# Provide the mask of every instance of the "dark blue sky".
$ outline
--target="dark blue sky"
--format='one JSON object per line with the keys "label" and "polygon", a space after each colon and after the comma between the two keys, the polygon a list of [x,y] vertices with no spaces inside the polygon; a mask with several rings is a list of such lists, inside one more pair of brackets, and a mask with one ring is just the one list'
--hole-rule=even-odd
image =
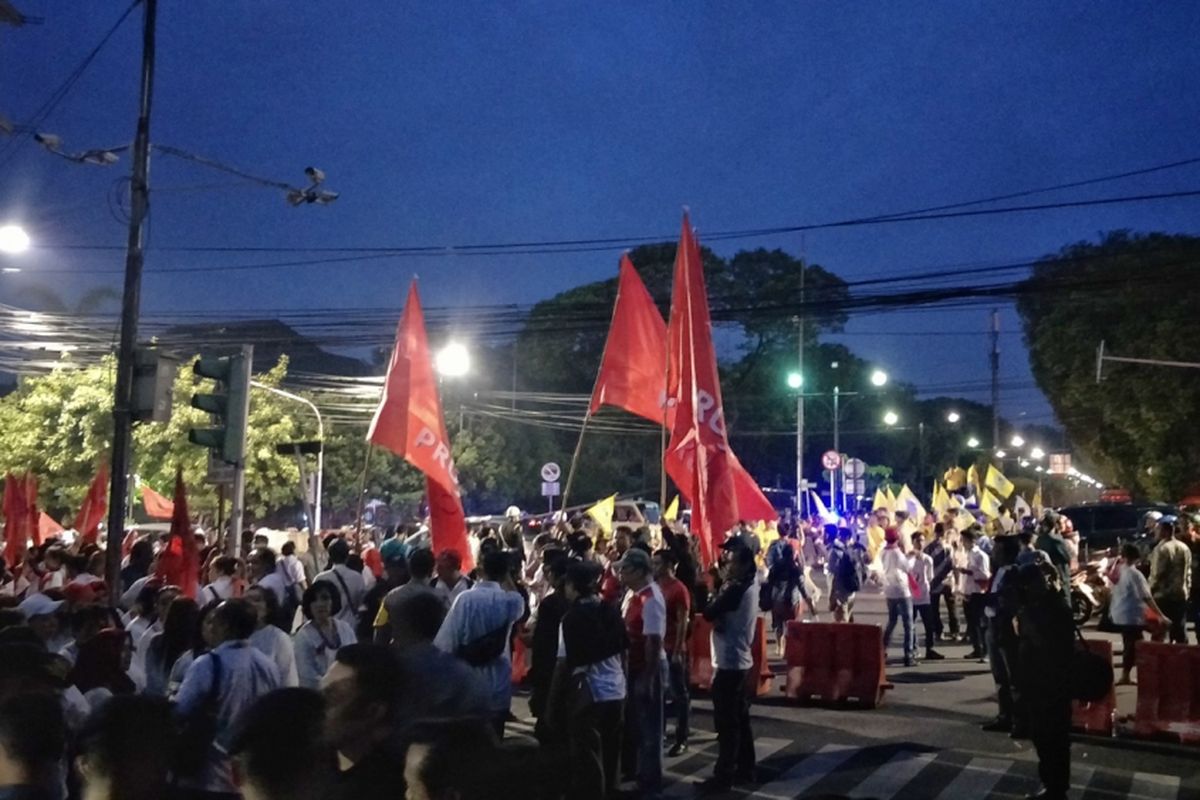
{"label": "dark blue sky", "polygon": [[[342,197],[333,207],[290,208],[271,190],[232,185],[230,178],[161,156],[155,159],[151,245],[312,246],[443,244],[674,233],[685,203],[701,233],[829,220],[905,210],[1097,176],[1200,155],[1200,11],[1193,3],[615,3],[241,3],[162,0],[153,139],[282,180],[300,181],[303,167],[318,164]],[[238,273],[154,275],[156,269],[205,264],[293,260],[276,254],[217,256],[152,252],[146,265],[145,310],[400,306],[409,276],[419,273],[427,306],[532,302],[571,286],[614,275],[620,247],[609,252],[540,256],[416,258]],[[801,251],[849,280],[955,265],[1023,261],[1111,228],[1196,232],[1198,199],[828,231],[715,244],[722,255],[757,245]],[[854,317],[844,341],[920,387],[978,383],[971,396],[986,400],[986,310],[900,312]],[[121,245],[125,236],[106,201],[113,179],[127,173],[128,161],[107,170],[74,166],[26,145],[0,172],[0,212],[28,224],[41,241]],[[21,9],[46,23],[0,33],[0,114],[26,119],[123,11],[124,0],[68,4],[20,0]],[[63,135],[67,149],[116,144],[133,137],[141,12],[122,29],[43,128]],[[1030,377],[1013,312],[1005,310],[1003,413],[1045,423],[1050,413]],[[1200,165],[1037,198],[1049,200],[1200,188]],[[120,269],[122,254],[40,251],[25,266]],[[69,290],[120,280],[116,273],[53,278]],[[961,337],[908,336],[936,332],[963,332]]]}

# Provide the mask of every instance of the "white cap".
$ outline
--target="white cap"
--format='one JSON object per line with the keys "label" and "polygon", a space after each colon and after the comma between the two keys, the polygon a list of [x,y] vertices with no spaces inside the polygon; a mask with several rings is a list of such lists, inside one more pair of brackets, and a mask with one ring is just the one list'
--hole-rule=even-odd
{"label": "white cap", "polygon": [[64,601],[60,600],[53,600],[45,594],[37,593],[29,596],[18,605],[18,610],[28,619],[38,616],[53,614],[62,606]]}

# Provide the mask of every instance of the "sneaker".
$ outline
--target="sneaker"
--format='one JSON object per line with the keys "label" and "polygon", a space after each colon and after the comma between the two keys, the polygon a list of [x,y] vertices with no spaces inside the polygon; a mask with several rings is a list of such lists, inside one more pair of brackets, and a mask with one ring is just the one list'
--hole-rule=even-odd
{"label": "sneaker", "polygon": [[904,659],[904,667],[914,667],[918,665],[915,659],[910,657]]}
{"label": "sneaker", "polygon": [[670,757],[678,757],[689,751],[687,743],[676,743],[668,750],[667,755]]}
{"label": "sneaker", "polygon": [[944,660],[945,657],[941,654],[933,650],[926,651],[925,660],[936,661]]}

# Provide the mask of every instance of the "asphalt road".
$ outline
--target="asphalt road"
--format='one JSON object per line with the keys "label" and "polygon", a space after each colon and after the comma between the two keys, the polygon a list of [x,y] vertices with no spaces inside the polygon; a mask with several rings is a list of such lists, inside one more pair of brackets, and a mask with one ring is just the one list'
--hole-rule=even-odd
{"label": "asphalt road", "polygon": [[[777,692],[752,706],[752,722],[760,758],[759,783],[733,791],[733,795],[771,800],[844,797],[907,800],[971,800],[1020,798],[1037,789],[1036,757],[1029,742],[982,731],[979,726],[995,716],[994,685],[986,664],[964,659],[968,646],[948,643],[937,648],[948,658],[907,668],[900,666],[898,646],[889,655],[888,678],[895,686],[878,709],[859,711],[798,707]],[[1200,798],[1200,750],[1128,740],[1078,736],[1073,741],[1072,797],[1087,800]],[[693,697],[693,741],[688,753],[667,761],[666,797],[691,797],[692,783],[710,775],[716,753],[710,704],[705,695]],[[869,589],[859,597],[855,621],[882,625],[887,620],[883,597]],[[1118,697],[1119,713],[1132,713],[1136,688],[1122,689]],[[514,709],[519,718],[529,717],[521,698]],[[1087,630],[1084,635],[1111,638],[1119,651],[1119,638]],[[519,722],[509,730],[518,736],[530,728]],[[782,685],[783,664],[776,659],[773,665]]]}

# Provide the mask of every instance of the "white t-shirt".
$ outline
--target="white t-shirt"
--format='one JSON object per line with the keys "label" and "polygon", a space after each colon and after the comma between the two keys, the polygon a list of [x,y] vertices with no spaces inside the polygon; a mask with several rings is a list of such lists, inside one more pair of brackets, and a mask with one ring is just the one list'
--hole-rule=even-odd
{"label": "white t-shirt", "polygon": [[915,581],[916,588],[912,594],[914,605],[926,605],[930,603],[930,585],[934,572],[933,558],[922,551],[913,553],[911,557],[911,573]]}
{"label": "white t-shirt", "polygon": [[989,558],[977,545],[967,552],[966,568],[970,573],[963,573],[963,594],[968,595],[979,594],[985,591],[984,586],[991,577]]}
{"label": "white t-shirt", "polygon": [[[598,662],[574,669],[573,674],[585,674],[594,702],[616,701],[625,699],[627,690],[626,679],[620,655],[613,655]],[[559,628],[557,658],[566,659],[565,642],[560,624]]]}
{"label": "white t-shirt", "polygon": [[883,591],[886,598],[893,599],[899,599],[908,598],[912,595],[908,577],[910,567],[908,558],[898,545],[885,547],[881,552],[880,559],[883,583]]}
{"label": "white t-shirt", "polygon": [[1132,565],[1124,564],[1121,568],[1119,578],[1113,588],[1110,603],[1110,615],[1114,624],[1124,626],[1144,626],[1147,604],[1144,598],[1151,596],[1148,582],[1142,573]]}

